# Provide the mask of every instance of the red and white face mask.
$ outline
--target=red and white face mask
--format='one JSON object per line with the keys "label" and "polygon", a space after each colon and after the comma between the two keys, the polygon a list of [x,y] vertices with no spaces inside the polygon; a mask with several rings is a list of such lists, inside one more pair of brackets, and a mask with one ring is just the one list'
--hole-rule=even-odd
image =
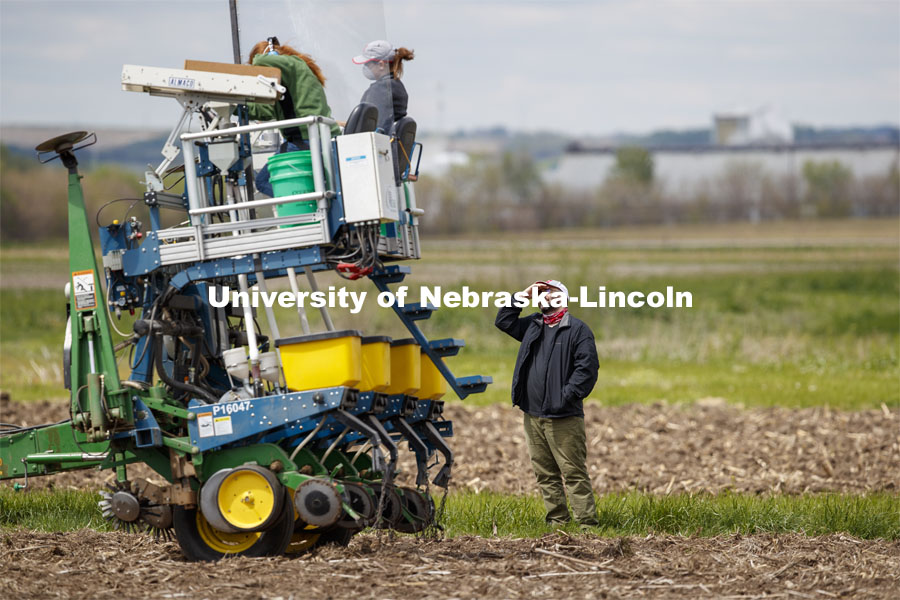
{"label": "red and white face mask", "polygon": [[547,316],[549,315],[544,314],[543,321],[545,325],[554,325],[560,322],[564,316],[567,312],[567,308],[563,307],[562,309],[553,309],[560,311],[555,314]]}

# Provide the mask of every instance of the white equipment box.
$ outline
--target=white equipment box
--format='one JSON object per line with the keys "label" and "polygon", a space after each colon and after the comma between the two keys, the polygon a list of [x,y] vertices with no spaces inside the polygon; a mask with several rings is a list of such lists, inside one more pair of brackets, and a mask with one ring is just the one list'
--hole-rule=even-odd
{"label": "white equipment box", "polygon": [[336,140],[344,208],[345,222],[349,223],[398,221],[399,217],[398,206],[398,190],[395,184],[392,152],[389,137],[380,133],[368,132],[338,136]]}

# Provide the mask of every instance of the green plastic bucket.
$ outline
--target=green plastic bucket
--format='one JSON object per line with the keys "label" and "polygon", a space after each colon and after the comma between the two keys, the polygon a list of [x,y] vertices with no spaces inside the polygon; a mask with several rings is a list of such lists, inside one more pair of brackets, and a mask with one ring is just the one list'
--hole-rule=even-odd
{"label": "green plastic bucket", "polygon": [[[311,163],[311,151],[297,151],[274,155],[267,161],[274,197],[280,197],[315,192]],[[288,203],[275,206],[275,215],[279,217],[315,213],[317,208],[317,200]]]}

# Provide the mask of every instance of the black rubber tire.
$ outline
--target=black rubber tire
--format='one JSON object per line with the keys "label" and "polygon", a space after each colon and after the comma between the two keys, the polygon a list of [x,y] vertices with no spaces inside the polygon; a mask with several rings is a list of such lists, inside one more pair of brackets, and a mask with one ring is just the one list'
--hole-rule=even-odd
{"label": "black rubber tire", "polygon": [[330,544],[347,547],[353,535],[360,530],[350,529],[336,526],[321,533],[318,540],[314,543],[313,548],[317,548]]}
{"label": "black rubber tire", "polygon": [[190,561],[216,561],[227,556],[246,556],[251,557],[276,556],[283,555],[290,542],[294,529],[294,520],[293,507],[288,494],[285,489],[285,500],[282,504],[282,514],[269,530],[262,532],[256,542],[244,551],[233,553],[223,553],[209,546],[200,535],[197,525],[197,508],[189,509],[179,506],[174,507],[173,516],[173,526],[178,543],[186,559]]}

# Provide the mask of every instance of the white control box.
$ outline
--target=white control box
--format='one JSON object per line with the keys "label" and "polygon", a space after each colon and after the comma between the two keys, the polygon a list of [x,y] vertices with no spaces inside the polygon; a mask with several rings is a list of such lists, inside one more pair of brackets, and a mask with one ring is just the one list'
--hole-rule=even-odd
{"label": "white control box", "polygon": [[344,208],[345,222],[354,223],[378,221],[383,222],[397,221],[399,217],[398,206],[398,192],[394,179],[393,160],[389,136],[377,133],[368,132],[364,133],[337,136],[337,149]]}

